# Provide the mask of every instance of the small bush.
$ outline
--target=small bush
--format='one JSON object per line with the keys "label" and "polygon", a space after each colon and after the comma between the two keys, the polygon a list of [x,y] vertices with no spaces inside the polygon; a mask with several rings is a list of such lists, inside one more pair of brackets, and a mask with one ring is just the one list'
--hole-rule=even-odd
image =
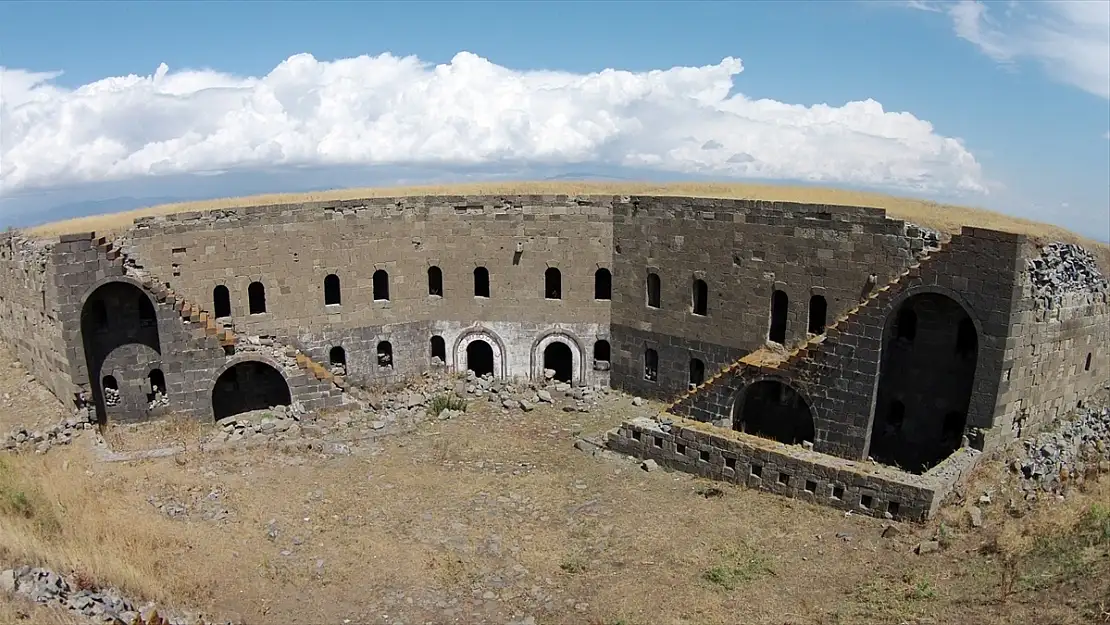
{"label": "small bush", "polygon": [[465,412],[467,407],[467,401],[447,394],[441,394],[434,397],[430,404],[430,412],[432,416],[438,416],[443,410],[449,410]]}

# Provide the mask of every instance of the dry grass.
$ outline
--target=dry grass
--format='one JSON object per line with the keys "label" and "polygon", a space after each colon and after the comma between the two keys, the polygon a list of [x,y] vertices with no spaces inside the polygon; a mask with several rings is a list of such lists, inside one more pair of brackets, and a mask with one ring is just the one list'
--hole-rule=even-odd
{"label": "dry grass", "polygon": [[659,183],[525,182],[504,182],[408,187],[357,188],[298,194],[271,194],[170,204],[116,213],[78,218],[44,225],[28,229],[32,235],[47,237],[72,232],[93,231],[105,233],[126,229],[138,217],[249,206],[382,197],[432,195],[504,195],[549,194],[648,195],[754,199],[835,205],[883,208],[890,216],[948,232],[958,232],[961,226],[968,225],[1031,235],[1048,239],[1090,242],[1063,228],[983,209],[945,204],[925,200],[897,197],[868,192],[829,188],[717,183]]}
{"label": "dry grass", "polygon": [[[1058,542],[1045,550],[1043,536],[1069,536],[1086,509],[1110,498],[1110,484],[1089,484],[1064,505],[1048,505],[1022,520],[1009,519],[1000,502],[985,509],[986,527],[972,531],[961,508],[945,510],[946,551],[928,556],[912,555],[911,546],[938,533],[938,524],[904,527],[897,538],[881,538],[884,522],[680,474],[640,471],[635,463],[596,460],[571,448],[575,431],[595,432],[618,422],[635,410],[624,400],[604,410],[579,415],[541,407],[528,414],[503,414],[485,402],[473,402],[457,420],[426,422],[413,433],[385,439],[365,453],[336,459],[264,449],[123,464],[99,464],[79,445],[56,449],[44,456],[6,456],[0,490],[0,566],[37,562],[151,599],[173,601],[220,617],[260,624],[299,622],[508,622],[514,614],[534,614],[541,625],[848,624],[919,622],[986,624],[1032,623],[1087,624],[1098,616],[1098,599],[1110,597],[1110,558],[1077,542]],[[220,524],[194,517],[172,521],[145,502],[149,495],[180,498],[215,490],[232,515]],[[26,392],[24,377],[0,374],[0,394]],[[550,597],[550,612],[539,609],[531,598],[536,589]],[[185,427],[161,425],[170,438],[194,435]],[[980,470],[980,479],[997,479],[999,465]],[[1023,572],[1007,591],[1006,570]],[[0,622],[15,609],[0,602]],[[271,519],[279,531],[273,540],[266,535]],[[459,610],[450,618],[436,603]],[[966,490],[974,500],[983,485]]]}

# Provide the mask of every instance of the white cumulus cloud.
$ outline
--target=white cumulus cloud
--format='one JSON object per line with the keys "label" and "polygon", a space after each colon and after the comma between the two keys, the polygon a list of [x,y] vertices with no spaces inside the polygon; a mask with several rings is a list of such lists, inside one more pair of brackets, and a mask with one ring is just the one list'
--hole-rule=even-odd
{"label": "white cumulus cloud", "polygon": [[366,56],[324,62],[308,54],[294,55],[260,78],[211,71],[170,71],[164,63],[151,75],[107,78],[72,89],[57,85],[58,74],[0,68],[0,193],[77,183],[266,166],[326,165],[601,165],[635,167],[679,174],[800,180],[927,191],[988,192],[979,163],[958,139],[939,135],[930,123],[905,112],[890,112],[871,99],[838,106],[802,106],[729,94],[743,68],[740,60],[728,57],[715,65],[636,72],[608,70],[588,74],[508,69],[463,51],[446,64],[430,65],[414,57]]}
{"label": "white cumulus cloud", "polygon": [[930,11],[948,13],[958,36],[974,44],[985,54],[998,62],[1015,63],[1023,59],[1034,59],[1057,81],[1074,86],[1102,98],[1110,99],[1110,0],[1062,0],[1010,2],[994,6],[977,0],[964,0],[954,3],[929,2],[914,0],[909,3],[910,7]]}

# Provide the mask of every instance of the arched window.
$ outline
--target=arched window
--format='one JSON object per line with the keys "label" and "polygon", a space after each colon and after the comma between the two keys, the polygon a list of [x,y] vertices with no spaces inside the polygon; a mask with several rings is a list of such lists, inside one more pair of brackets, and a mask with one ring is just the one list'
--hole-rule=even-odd
{"label": "arched window", "polygon": [[337,305],[341,304],[341,291],[340,280],[338,276],[334,274],[328,274],[324,280],[324,301],[325,305]]}
{"label": "arched window", "polygon": [[265,313],[267,308],[266,301],[265,286],[260,282],[253,282],[248,286],[249,314],[261,314]]}
{"label": "arched window", "polygon": [[387,301],[390,299],[389,290],[389,280],[388,273],[384,270],[380,269],[375,271],[372,277],[373,299],[376,301]]}
{"label": "arched window", "polygon": [[611,272],[605,268],[598,268],[595,273],[595,294],[594,296],[595,300],[611,300],[612,284],[612,279]]}
{"label": "arched window", "polygon": [[442,272],[440,268],[436,266],[430,266],[427,271],[428,283],[428,294],[432,296],[443,297],[443,281]]}
{"label": "arched window", "polygon": [[692,314],[702,316],[707,315],[708,297],[708,291],[707,284],[704,280],[698,279],[694,279],[692,285]]}
{"label": "arched window", "polygon": [[102,378],[103,399],[105,406],[116,406],[120,404],[121,398],[117,381],[114,376],[109,375]]}
{"label": "arched window", "polygon": [[490,278],[488,270],[484,267],[476,267],[473,272],[474,280],[474,297],[490,298]]}
{"label": "arched window", "polygon": [[442,336],[433,335],[430,340],[431,355],[432,359],[439,359],[439,364],[446,364],[446,351],[445,342]]}
{"label": "arched window", "polygon": [[809,308],[808,333],[818,335],[824,333],[827,321],[827,303],[825,298],[821,295],[812,295],[810,299]]}
{"label": "arched window", "polygon": [[646,289],[647,307],[660,308],[661,300],[661,284],[659,276],[654,273],[649,273],[646,280]]}
{"label": "arched window", "polygon": [[213,313],[216,318],[231,317],[231,305],[229,289],[224,285],[217,285],[213,290]]}
{"label": "arched window", "polygon": [[159,369],[153,369],[148,376],[149,391],[147,394],[147,402],[153,402],[161,396],[165,396],[167,393],[166,381],[163,372]]}
{"label": "arched window", "polygon": [[380,341],[377,346],[377,359],[379,367],[384,367],[393,368],[393,350],[390,342],[386,341]]}
{"label": "arched window", "polygon": [[545,271],[544,280],[544,297],[547,299],[561,299],[561,272],[556,268],[550,267]]}
{"label": "arched window", "polygon": [[606,340],[599,340],[594,343],[593,350],[593,369],[599,371],[609,371],[611,367],[610,357],[611,359],[611,350],[610,343]]}
{"label": "arched window", "polygon": [[654,349],[649,348],[645,350],[644,361],[644,379],[653,382],[657,381],[658,375],[658,352]]}
{"label": "arched window", "polygon": [[779,290],[775,290],[772,295],[771,302],[771,318],[768,336],[769,341],[776,343],[784,344],[786,339],[788,306],[789,302],[787,294],[783,291]]}
{"label": "arched window", "polygon": [[701,360],[697,358],[691,358],[689,365],[689,384],[693,387],[701,385],[705,380],[705,363]]}
{"label": "arched window", "polygon": [[341,346],[332,346],[329,352],[329,362],[333,367],[340,366],[346,367],[346,360],[345,349]]}

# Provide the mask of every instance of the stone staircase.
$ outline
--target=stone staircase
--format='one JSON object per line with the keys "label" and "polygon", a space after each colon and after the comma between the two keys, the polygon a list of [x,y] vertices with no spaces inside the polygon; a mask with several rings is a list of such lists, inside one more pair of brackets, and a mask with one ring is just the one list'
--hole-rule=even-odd
{"label": "stone staircase", "polygon": [[[140,265],[112,240],[102,236],[94,239],[95,248],[110,262],[121,269],[123,273],[137,279],[145,290],[152,295],[156,302],[166,304],[174,309],[186,327],[195,328],[195,332],[205,337],[215,337],[218,343],[230,355],[244,344],[232,329],[222,327],[216,323],[215,318],[211,313],[174,291],[167,282],[160,280]],[[287,354],[291,354],[296,366],[318,380],[332,383],[345,391],[348,387],[342,377],[334,375],[330,369],[315,361],[298,349],[274,337],[273,342],[276,349]]]}
{"label": "stone staircase", "polygon": [[666,411],[670,412],[692,397],[715,384],[720,380],[745,368],[753,368],[764,373],[771,373],[788,369],[817,350],[829,339],[837,336],[842,328],[853,321],[864,309],[875,306],[884,307],[902,290],[898,288],[905,279],[919,276],[922,265],[930,261],[934,255],[947,249],[951,241],[940,241],[937,247],[924,250],[911,265],[884,286],[874,289],[857,304],[826,327],[824,333],[810,337],[789,349],[776,345],[763,347],[731,363],[708,378],[701,384],[682,393],[668,405]]}

